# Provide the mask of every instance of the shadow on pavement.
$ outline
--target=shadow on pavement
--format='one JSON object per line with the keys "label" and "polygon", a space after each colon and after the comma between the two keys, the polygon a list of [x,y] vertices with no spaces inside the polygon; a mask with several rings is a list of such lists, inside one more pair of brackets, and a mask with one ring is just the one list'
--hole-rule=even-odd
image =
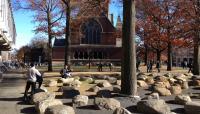
{"label": "shadow on pavement", "polygon": [[184,114],[185,110],[184,112],[184,108],[177,108],[173,110],[171,111],[173,112],[181,114]]}
{"label": "shadow on pavement", "polygon": [[31,103],[27,101],[28,102],[21,101],[16,104],[21,105],[33,105]]}
{"label": "shadow on pavement", "polygon": [[178,106],[178,104],[174,102],[176,101],[173,100],[169,100],[165,102],[169,104],[177,104]]}
{"label": "shadow on pavement", "polygon": [[125,108],[130,111],[132,113],[139,113],[137,110],[137,106],[135,105],[131,106]]}
{"label": "shadow on pavement", "polygon": [[62,95],[56,95],[56,97],[54,98],[59,99],[64,99]]}
{"label": "shadow on pavement", "polygon": [[73,102],[69,102],[67,103],[62,103],[65,105],[69,106],[73,106],[72,103]]}
{"label": "shadow on pavement", "polygon": [[35,107],[26,107],[28,108],[21,109],[21,113],[28,114],[37,114],[37,110],[36,112]]}
{"label": "shadow on pavement", "polygon": [[18,97],[20,98],[0,98],[0,101],[21,101],[22,99],[22,97]]}
{"label": "shadow on pavement", "polygon": [[83,109],[88,110],[100,110],[94,105],[89,105],[85,106],[77,107],[78,109],[82,109],[85,110]]}

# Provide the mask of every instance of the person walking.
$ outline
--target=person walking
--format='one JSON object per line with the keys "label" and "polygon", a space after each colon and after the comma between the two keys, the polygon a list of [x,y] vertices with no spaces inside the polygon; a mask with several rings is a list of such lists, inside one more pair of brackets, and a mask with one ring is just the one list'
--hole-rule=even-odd
{"label": "person walking", "polygon": [[152,72],[153,68],[153,61],[151,59],[150,64],[150,72]]}
{"label": "person walking", "polygon": [[161,68],[160,63],[160,61],[157,61],[156,66],[156,67],[158,71],[159,73],[160,71],[160,66]]}
{"label": "person walking", "polygon": [[110,61],[109,66],[110,71],[112,71],[113,65]]}
{"label": "person walking", "polygon": [[184,60],[184,68],[188,69],[187,68],[188,64],[186,60]]}
{"label": "person walking", "polygon": [[152,72],[153,63],[151,59],[150,61],[147,62],[147,72]]}
{"label": "person walking", "polygon": [[100,62],[98,65],[98,71],[101,72],[103,71],[103,64]]}
{"label": "person walking", "polygon": [[189,68],[188,73],[192,72],[193,65],[192,62],[189,62],[188,66]]}
{"label": "person walking", "polygon": [[150,72],[150,61],[147,61],[147,73]]}
{"label": "person walking", "polygon": [[136,71],[139,72],[141,71],[139,69],[140,65],[140,60],[137,60],[136,65]]}
{"label": "person walking", "polygon": [[26,85],[23,99],[24,101],[28,101],[28,91],[30,88],[31,86],[31,98],[32,96],[35,92],[36,83],[37,79],[37,75],[39,78],[41,76],[40,72],[36,69],[34,64],[32,63],[30,64],[31,68],[29,68],[27,75],[27,81]]}

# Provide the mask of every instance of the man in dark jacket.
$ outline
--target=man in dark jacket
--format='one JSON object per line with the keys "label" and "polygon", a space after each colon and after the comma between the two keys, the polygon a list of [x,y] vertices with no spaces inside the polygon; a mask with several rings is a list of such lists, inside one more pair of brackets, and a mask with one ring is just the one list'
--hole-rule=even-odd
{"label": "man in dark jacket", "polygon": [[160,71],[160,66],[161,68],[160,63],[160,61],[157,61],[156,66],[156,67],[158,71],[159,73]]}

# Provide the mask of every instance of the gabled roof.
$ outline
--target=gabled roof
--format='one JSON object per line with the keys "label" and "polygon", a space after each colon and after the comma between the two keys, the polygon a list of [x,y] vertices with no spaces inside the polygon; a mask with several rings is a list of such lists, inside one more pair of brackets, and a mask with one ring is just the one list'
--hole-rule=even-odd
{"label": "gabled roof", "polygon": [[115,32],[116,30],[114,26],[113,24],[112,26],[112,24],[108,18],[109,17],[103,16],[100,17],[96,19],[100,20],[99,21],[103,29],[103,32]]}

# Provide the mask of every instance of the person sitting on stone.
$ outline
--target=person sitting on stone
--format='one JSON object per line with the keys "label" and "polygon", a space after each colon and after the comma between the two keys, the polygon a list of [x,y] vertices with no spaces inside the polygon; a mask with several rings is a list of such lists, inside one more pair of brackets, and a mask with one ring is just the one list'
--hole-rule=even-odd
{"label": "person sitting on stone", "polygon": [[67,65],[65,65],[65,68],[60,71],[60,73],[62,78],[66,78],[71,77],[71,72],[70,74],[71,71],[69,66]]}

